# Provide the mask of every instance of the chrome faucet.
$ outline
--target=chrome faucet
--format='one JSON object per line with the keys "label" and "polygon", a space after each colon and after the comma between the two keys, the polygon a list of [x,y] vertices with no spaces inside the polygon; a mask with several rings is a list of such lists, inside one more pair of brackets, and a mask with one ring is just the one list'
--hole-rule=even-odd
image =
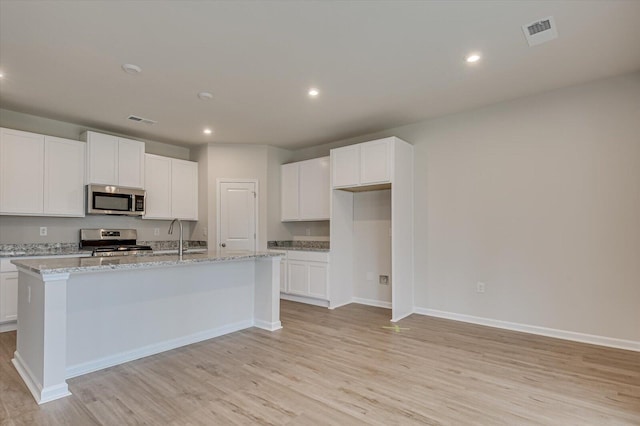
{"label": "chrome faucet", "polygon": [[172,234],[173,232],[173,226],[176,221],[178,222],[180,230],[179,237],[179,253],[180,259],[182,259],[183,253],[183,225],[180,219],[176,218],[171,222],[168,232],[168,234]]}

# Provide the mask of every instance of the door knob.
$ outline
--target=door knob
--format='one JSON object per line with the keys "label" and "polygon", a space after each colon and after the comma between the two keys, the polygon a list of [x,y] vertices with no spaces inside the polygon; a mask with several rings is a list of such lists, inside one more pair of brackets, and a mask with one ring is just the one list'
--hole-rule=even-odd
{"label": "door knob", "polygon": [[224,247],[222,248],[226,247],[226,243],[221,243],[221,247]]}

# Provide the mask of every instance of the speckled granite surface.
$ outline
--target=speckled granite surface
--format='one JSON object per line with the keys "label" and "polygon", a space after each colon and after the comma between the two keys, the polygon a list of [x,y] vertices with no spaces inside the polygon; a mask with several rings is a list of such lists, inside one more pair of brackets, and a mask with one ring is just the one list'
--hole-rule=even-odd
{"label": "speckled granite surface", "polygon": [[[0,258],[5,257],[46,256],[61,255],[87,254],[89,251],[79,249],[79,243],[29,243],[25,244],[0,244]],[[150,245],[154,251],[171,250],[178,250],[178,241],[173,240],[167,241],[138,241],[139,245]],[[188,240],[183,242],[186,249],[207,249],[207,241],[194,241]]]}
{"label": "speckled granite surface", "polygon": [[33,243],[29,244],[0,244],[0,257],[40,256],[51,255],[69,255],[86,253],[86,251],[80,250],[78,243]]}
{"label": "speckled granite surface", "polygon": [[102,257],[67,258],[35,259],[17,259],[10,261],[15,265],[43,275],[49,274],[125,270],[185,265],[200,263],[209,263],[246,260],[260,258],[277,256],[276,254],[265,252],[256,252],[242,251],[221,253],[214,251],[198,253],[186,254],[180,259],[178,255],[150,255],[128,256]]}
{"label": "speckled granite surface", "polygon": [[[170,240],[166,241],[138,241],[137,244],[142,245],[146,245],[151,246],[152,250],[156,251],[171,250],[178,250],[179,242],[176,240]],[[185,249],[207,249],[207,242],[205,241],[185,240],[183,243]]]}
{"label": "speckled granite surface", "polygon": [[309,251],[330,252],[330,242],[326,241],[268,241],[268,249],[287,250]]}

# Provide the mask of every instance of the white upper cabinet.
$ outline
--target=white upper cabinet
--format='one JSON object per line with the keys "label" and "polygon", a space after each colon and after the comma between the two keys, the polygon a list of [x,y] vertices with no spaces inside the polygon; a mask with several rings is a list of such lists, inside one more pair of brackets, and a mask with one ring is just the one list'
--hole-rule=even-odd
{"label": "white upper cabinet", "polygon": [[360,185],[360,145],[352,145],[331,150],[333,181],[333,187],[348,187]]}
{"label": "white upper cabinet", "polygon": [[360,144],[360,185],[367,185],[381,183],[387,183],[391,181],[392,155],[392,147],[391,138],[387,138],[364,143]]}
{"label": "white upper cabinet", "polygon": [[144,142],[137,141],[99,133],[88,131],[82,134],[82,138],[87,141],[87,183],[94,184],[111,185],[135,188],[144,188],[144,159],[145,147]]}
{"label": "white upper cabinet", "polygon": [[300,202],[300,220],[328,220],[330,217],[330,157],[324,157],[311,160],[299,162]]}
{"label": "white upper cabinet", "polygon": [[298,221],[329,220],[330,212],[329,204],[330,192],[329,156],[310,160],[287,164],[281,166],[281,221]]}
{"label": "white upper cabinet", "polygon": [[281,221],[292,221],[299,220],[299,200],[300,196],[299,179],[299,163],[289,163],[281,166]]}
{"label": "white upper cabinet", "polygon": [[82,136],[87,143],[87,183],[110,185],[118,185],[118,138],[114,136],[102,134],[94,132],[85,132]]}
{"label": "white upper cabinet", "polygon": [[393,174],[393,149],[394,137],[390,137],[331,150],[331,154],[333,170],[333,188],[352,188],[356,187],[391,183]]}
{"label": "white upper cabinet", "polygon": [[118,138],[118,185],[123,187],[144,188],[144,165],[145,145],[143,142],[122,138]]}
{"label": "white upper cabinet", "polygon": [[145,200],[145,218],[150,219],[166,219],[171,217],[171,158],[149,154],[145,154],[145,188],[147,193]]}
{"label": "white upper cabinet", "polygon": [[147,193],[146,198],[145,219],[170,219],[177,218],[185,220],[198,220],[198,163],[149,154],[145,154],[145,188]]}
{"label": "white upper cabinet", "polygon": [[4,214],[43,214],[43,197],[44,189],[43,185],[44,169],[44,135],[2,128],[0,132],[0,212]]}
{"label": "white upper cabinet", "polygon": [[84,216],[84,194],[85,150],[86,144],[82,142],[54,137],[45,136],[44,188],[44,213],[48,215],[67,216]]}
{"label": "white upper cabinet", "polygon": [[0,214],[15,215],[78,216],[84,216],[84,198],[85,144],[81,142],[8,129],[0,129]]}
{"label": "white upper cabinet", "polygon": [[182,219],[191,220],[198,220],[198,163],[184,160],[172,159],[171,184],[171,194],[172,216]]}

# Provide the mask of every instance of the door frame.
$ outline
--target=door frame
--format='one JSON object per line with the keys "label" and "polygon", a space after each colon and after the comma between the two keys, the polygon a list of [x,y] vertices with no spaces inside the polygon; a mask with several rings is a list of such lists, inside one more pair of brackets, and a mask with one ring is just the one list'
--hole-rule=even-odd
{"label": "door frame", "polygon": [[255,186],[255,202],[254,215],[255,231],[256,237],[254,241],[254,251],[257,251],[258,243],[260,235],[259,232],[259,202],[260,198],[259,187],[259,181],[256,179],[247,179],[225,178],[217,178],[216,181],[216,250],[220,250],[221,224],[220,220],[221,194],[221,184],[226,183],[253,183]]}

